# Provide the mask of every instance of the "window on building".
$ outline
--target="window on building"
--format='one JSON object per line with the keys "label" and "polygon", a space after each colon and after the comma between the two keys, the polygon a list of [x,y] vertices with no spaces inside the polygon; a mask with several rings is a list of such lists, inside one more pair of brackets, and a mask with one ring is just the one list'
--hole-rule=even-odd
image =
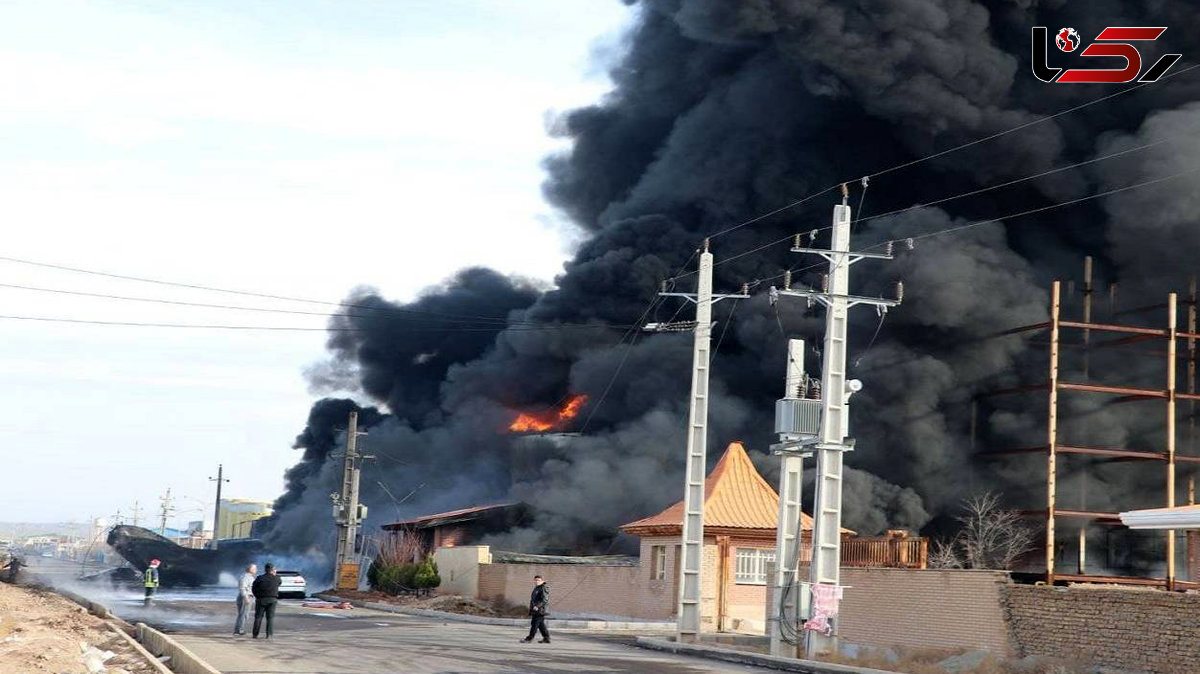
{"label": "window on building", "polygon": [[775,550],[763,548],[736,548],[736,565],[735,582],[739,584],[754,584],[765,585],[767,581],[767,565],[775,562]]}
{"label": "window on building", "polygon": [[661,580],[665,578],[667,551],[667,546],[663,545],[653,545],[651,548],[651,580]]}

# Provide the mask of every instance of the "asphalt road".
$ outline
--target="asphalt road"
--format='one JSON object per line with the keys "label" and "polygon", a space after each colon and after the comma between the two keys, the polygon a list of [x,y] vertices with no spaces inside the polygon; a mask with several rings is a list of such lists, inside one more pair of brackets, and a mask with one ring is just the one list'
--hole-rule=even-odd
{"label": "asphalt road", "polygon": [[629,645],[630,638],[581,633],[554,632],[552,644],[518,643],[524,632],[516,628],[443,621],[358,608],[338,611],[303,608],[300,600],[282,600],[277,615],[275,637],[269,641],[233,636],[236,588],[161,589],[150,607],[143,606],[141,587],[78,582],[79,565],[50,559],[36,561],[38,576],[101,602],[126,621],[147,623],[169,633],[224,674],[381,674],[390,672],[459,674],[512,673],[548,674],[581,672],[677,674],[760,673],[768,670],[644,650]]}
{"label": "asphalt road", "polygon": [[204,627],[191,626],[176,628],[172,636],[225,674],[378,674],[386,672],[462,674],[469,673],[547,673],[588,672],[664,674],[760,673],[766,670],[644,650],[629,645],[626,640],[560,632],[552,635],[552,644],[518,643],[524,632],[515,628],[442,621],[357,608],[339,611],[302,608],[299,601],[283,601],[276,618],[276,635],[270,640],[232,636],[233,603],[192,605],[221,620],[221,624]]}

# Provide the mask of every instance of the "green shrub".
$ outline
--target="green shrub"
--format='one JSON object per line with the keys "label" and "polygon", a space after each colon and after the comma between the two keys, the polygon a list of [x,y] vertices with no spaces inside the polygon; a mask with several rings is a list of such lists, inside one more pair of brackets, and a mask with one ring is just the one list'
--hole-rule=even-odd
{"label": "green shrub", "polygon": [[414,587],[423,590],[431,590],[441,585],[441,579],[436,564],[432,558],[426,558],[417,568],[414,578]]}
{"label": "green shrub", "polygon": [[406,563],[400,567],[399,579],[404,589],[411,590],[416,588],[416,576],[419,569],[419,564],[413,563]]}
{"label": "green shrub", "polygon": [[402,568],[394,565],[388,565],[381,568],[379,575],[379,583],[381,591],[389,594],[399,594],[405,588],[401,578],[402,572]]}
{"label": "green shrub", "polygon": [[367,577],[369,587],[374,590],[380,590],[378,580],[378,576],[381,565],[380,559],[376,558],[371,563],[368,568]]}

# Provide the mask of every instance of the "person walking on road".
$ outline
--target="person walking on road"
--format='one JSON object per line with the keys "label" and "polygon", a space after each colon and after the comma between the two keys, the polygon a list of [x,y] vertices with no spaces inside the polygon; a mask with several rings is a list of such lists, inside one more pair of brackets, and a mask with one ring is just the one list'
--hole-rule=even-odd
{"label": "person walking on road", "polygon": [[529,612],[531,619],[529,635],[521,641],[527,643],[533,641],[536,632],[540,632],[542,638],[539,643],[550,643],[550,637],[545,623],[548,613],[549,589],[542,576],[538,575],[534,577],[534,587],[531,594]]}
{"label": "person walking on road", "polygon": [[281,580],[277,575],[273,564],[267,563],[264,568],[265,572],[253,581],[251,589],[255,602],[255,615],[252,633],[253,638],[259,638],[260,628],[264,615],[266,619],[265,638],[270,639],[273,634],[273,622],[278,599]]}
{"label": "person walking on road", "polygon": [[258,568],[253,564],[249,564],[239,581],[239,591],[236,599],[237,615],[234,631],[234,635],[245,635],[245,627],[254,599],[252,588]]}
{"label": "person walking on road", "polygon": [[160,561],[157,559],[152,559],[149,563],[148,567],[144,572],[143,576],[145,592],[144,599],[144,606],[150,606],[152,602],[154,594],[159,586],[159,571]]}

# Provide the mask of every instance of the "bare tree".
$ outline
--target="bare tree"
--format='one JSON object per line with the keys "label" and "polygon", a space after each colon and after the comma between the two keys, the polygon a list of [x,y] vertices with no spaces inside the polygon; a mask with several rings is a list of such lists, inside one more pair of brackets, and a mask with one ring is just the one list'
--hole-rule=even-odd
{"label": "bare tree", "polygon": [[962,569],[964,564],[960,552],[959,538],[944,540],[934,541],[933,545],[928,557],[928,567],[938,569]]}
{"label": "bare tree", "polygon": [[378,558],[387,563],[396,565],[417,563],[423,560],[428,553],[420,536],[411,528],[400,528],[391,532],[380,541]]}
{"label": "bare tree", "polygon": [[1033,549],[1034,533],[1024,525],[1020,515],[1015,511],[1000,509],[1000,496],[990,492],[964,500],[963,505],[964,514],[957,519],[963,527],[954,538],[935,542],[929,556],[928,564],[931,568],[954,569],[962,568],[1010,570],[1021,557]]}
{"label": "bare tree", "polygon": [[963,527],[957,539],[966,568],[1010,570],[1018,559],[1033,548],[1034,533],[1022,523],[1021,517],[1017,512],[1000,508],[1000,496],[990,492],[966,500],[964,504],[965,514],[958,518]]}

